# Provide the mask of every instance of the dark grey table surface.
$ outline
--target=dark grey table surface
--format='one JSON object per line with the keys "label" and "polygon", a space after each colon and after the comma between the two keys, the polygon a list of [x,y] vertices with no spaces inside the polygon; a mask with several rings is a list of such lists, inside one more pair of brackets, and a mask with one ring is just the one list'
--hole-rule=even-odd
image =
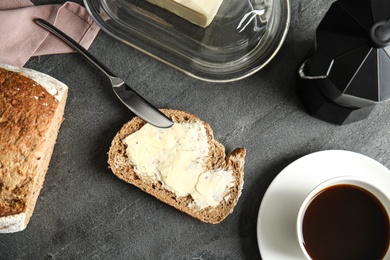
{"label": "dark grey table surface", "polygon": [[[348,150],[364,154],[390,167],[390,105],[385,103],[378,106],[368,119],[343,126],[338,126],[315,119],[308,114],[296,94],[297,68],[313,48],[315,29],[333,1],[329,0],[291,0],[291,24],[286,40],[275,58],[259,72],[245,79],[230,83],[209,83],[194,79],[120,42],[101,31],[89,50],[132,85],[138,92],[158,107],[176,108],[193,113],[211,124],[217,140],[226,145],[227,152],[237,147],[245,147],[247,152],[243,193],[233,213],[218,225],[204,224],[164,204],[134,187],[116,178],[109,169],[107,163],[107,153],[112,139],[121,126],[134,116],[114,96],[105,77],[77,54],[50,55],[32,58],[25,66],[47,73],[70,86],[65,115],[43,189],[37,203],[34,214],[26,230],[18,233],[0,235],[0,259],[185,259],[194,260],[217,259],[261,259],[256,233],[256,224],[260,203],[270,183],[284,167],[300,157],[316,151],[335,149]],[[33,0],[35,4],[59,3],[66,2],[61,0]]]}

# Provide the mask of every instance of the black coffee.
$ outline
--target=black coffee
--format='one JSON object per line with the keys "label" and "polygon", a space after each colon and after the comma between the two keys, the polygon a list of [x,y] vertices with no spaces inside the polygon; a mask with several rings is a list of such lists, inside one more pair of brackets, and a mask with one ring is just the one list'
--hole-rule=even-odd
{"label": "black coffee", "polygon": [[382,259],[389,247],[389,217],[380,201],[371,193],[357,186],[341,184],[329,187],[318,193],[309,203],[303,218],[303,231],[304,245],[310,256],[314,259]]}

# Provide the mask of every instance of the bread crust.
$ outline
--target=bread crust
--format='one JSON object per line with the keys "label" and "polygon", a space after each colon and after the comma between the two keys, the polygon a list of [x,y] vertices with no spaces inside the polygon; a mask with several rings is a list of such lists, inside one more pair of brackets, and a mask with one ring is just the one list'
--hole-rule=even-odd
{"label": "bread crust", "polygon": [[0,233],[16,232],[25,229],[34,210],[37,199],[43,184],[59,129],[62,122],[68,87],[57,80],[45,74],[29,69],[15,67],[7,65],[0,65]]}
{"label": "bread crust", "polygon": [[123,126],[113,139],[108,155],[108,164],[114,174],[119,178],[137,187],[155,197],[165,203],[195,218],[207,223],[217,224],[227,217],[233,210],[237,203],[242,191],[244,180],[244,167],[246,152],[245,148],[238,148],[234,150],[226,157],[225,147],[214,139],[213,131],[209,124],[191,113],[172,109],[161,109],[161,111],[176,123],[193,122],[201,122],[204,126],[206,131],[209,147],[208,160],[204,163],[207,170],[217,169],[232,170],[234,184],[227,192],[223,200],[215,207],[210,206],[203,209],[198,208],[190,195],[185,197],[178,197],[172,192],[164,188],[160,182],[156,182],[144,178],[142,179],[135,173],[133,166],[129,164],[126,154],[126,147],[122,140],[126,137],[142,128],[147,123],[138,117],[134,118]]}

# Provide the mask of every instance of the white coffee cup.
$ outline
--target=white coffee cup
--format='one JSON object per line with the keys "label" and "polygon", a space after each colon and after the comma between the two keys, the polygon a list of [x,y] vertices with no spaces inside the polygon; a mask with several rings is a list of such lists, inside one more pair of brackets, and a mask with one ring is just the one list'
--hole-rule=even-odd
{"label": "white coffee cup", "polygon": [[[373,197],[376,198],[377,202],[383,206],[382,208],[384,213],[383,216],[384,222],[387,222],[387,228],[385,225],[384,227],[386,231],[384,232],[390,232],[390,223],[389,219],[390,213],[390,199],[380,188],[376,187],[372,184],[366,180],[359,177],[351,176],[344,176],[330,179],[322,183],[317,186],[307,195],[300,208],[298,213],[296,225],[298,241],[303,252],[307,259],[312,259],[308,251],[311,246],[312,249],[314,245],[308,245],[304,237],[303,226],[305,215],[310,205],[318,198],[320,199],[320,194],[331,189],[335,187],[341,187],[340,185],[344,185],[343,187],[347,189],[350,187],[353,191],[354,187],[365,191]],[[386,244],[387,242],[387,249],[383,249],[382,255],[384,255],[383,259],[387,259],[390,258],[389,245],[390,238],[388,238]],[[328,219],[324,223],[329,224],[334,222],[328,221],[329,217],[324,217],[324,219]],[[328,245],[324,245],[324,247]],[[334,214],[335,212],[331,213]]]}

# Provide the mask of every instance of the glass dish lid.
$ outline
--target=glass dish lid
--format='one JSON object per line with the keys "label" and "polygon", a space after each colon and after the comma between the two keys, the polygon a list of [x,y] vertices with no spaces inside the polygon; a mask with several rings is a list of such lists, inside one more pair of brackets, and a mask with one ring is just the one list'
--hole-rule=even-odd
{"label": "glass dish lid", "polygon": [[205,28],[195,25],[180,17],[145,0],[84,0],[85,6],[98,25],[107,33],[117,39],[173,67],[191,76],[202,80],[216,82],[227,82],[241,79],[253,74],[265,66],[276,54],[280,48],[286,36],[290,20],[290,11],[289,0],[224,0],[210,25]]}

